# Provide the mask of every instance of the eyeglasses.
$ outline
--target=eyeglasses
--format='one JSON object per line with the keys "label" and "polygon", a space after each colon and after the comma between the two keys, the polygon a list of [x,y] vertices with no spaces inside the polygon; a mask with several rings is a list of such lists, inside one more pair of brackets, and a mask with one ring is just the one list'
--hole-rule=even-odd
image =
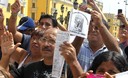
{"label": "eyeglasses", "polygon": [[50,45],[54,45],[55,44],[55,40],[54,39],[50,39],[43,37],[42,36],[39,40],[39,41],[44,42],[46,42]]}

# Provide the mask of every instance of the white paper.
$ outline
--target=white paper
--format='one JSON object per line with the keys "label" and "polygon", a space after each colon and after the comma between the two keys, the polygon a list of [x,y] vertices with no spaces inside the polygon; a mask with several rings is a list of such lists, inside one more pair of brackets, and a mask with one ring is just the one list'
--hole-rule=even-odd
{"label": "white paper", "polygon": [[69,22],[68,27],[68,31],[70,31],[70,33],[75,35],[78,36],[85,38],[87,38],[89,25],[91,17],[91,15],[87,13],[77,10],[73,9],[70,14]]}
{"label": "white paper", "polygon": [[25,3],[25,1],[23,0],[19,0],[22,7]]}
{"label": "white paper", "polygon": [[1,5],[7,8],[8,4],[8,0],[0,0],[0,5]]}
{"label": "white paper", "polygon": [[119,73],[115,75],[115,78],[128,78],[128,71],[120,73]]}
{"label": "white paper", "polygon": [[61,76],[64,63],[64,59],[62,55],[60,55],[59,47],[60,45],[61,44],[65,41],[69,41],[70,34],[68,33],[70,32],[64,31],[58,31],[56,41],[54,53],[54,55],[53,59],[54,57],[53,62],[52,73],[52,77],[55,78],[60,78]]}

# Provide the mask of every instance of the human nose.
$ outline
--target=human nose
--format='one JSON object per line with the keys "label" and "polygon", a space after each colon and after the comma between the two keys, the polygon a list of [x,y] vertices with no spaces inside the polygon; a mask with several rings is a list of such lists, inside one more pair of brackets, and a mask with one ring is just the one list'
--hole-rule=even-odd
{"label": "human nose", "polygon": [[36,43],[38,42],[38,39],[34,39],[33,42]]}
{"label": "human nose", "polygon": [[49,41],[47,39],[44,43],[44,45],[51,45]]}

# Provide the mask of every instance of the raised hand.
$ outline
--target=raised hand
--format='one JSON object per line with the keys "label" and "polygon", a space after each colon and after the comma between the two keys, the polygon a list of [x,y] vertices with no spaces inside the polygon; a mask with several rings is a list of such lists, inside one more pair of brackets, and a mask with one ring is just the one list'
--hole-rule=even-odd
{"label": "raised hand", "polygon": [[11,56],[16,49],[20,44],[21,43],[16,43],[18,44],[14,45],[14,41],[13,38],[12,33],[11,33],[7,31],[8,32],[4,32],[4,33],[1,37],[1,46],[2,52],[2,56]]}
{"label": "raised hand", "polygon": [[120,12],[117,16],[117,17],[121,22],[125,24],[126,22],[127,24],[127,20],[125,16],[121,13]]}
{"label": "raised hand", "polygon": [[21,10],[21,6],[19,0],[15,0],[15,2],[11,5],[11,9],[12,13],[16,14]]}
{"label": "raised hand", "polygon": [[93,20],[93,24],[94,22],[96,26],[97,25],[99,27],[103,24],[102,19],[102,17],[100,13],[94,10],[92,12],[91,10],[91,15]]}
{"label": "raised hand", "polygon": [[73,62],[77,60],[76,55],[76,51],[74,47],[73,47],[71,43],[65,42],[60,46],[61,55],[63,55],[65,59],[68,64],[72,64]]}
{"label": "raised hand", "polygon": [[94,0],[87,0],[87,2],[93,9],[95,7],[96,3],[95,4]]}

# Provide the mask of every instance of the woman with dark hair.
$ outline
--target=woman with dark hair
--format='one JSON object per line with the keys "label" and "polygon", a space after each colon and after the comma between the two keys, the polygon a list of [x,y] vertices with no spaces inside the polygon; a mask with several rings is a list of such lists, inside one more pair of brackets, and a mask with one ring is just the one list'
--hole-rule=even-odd
{"label": "woman with dark hair", "polygon": [[121,72],[127,71],[128,69],[128,64],[124,57],[118,53],[117,53],[114,51],[109,51],[102,53],[95,58],[92,64],[92,65],[89,70],[93,70],[93,73],[105,74],[103,73],[108,72],[110,74],[115,74]]}
{"label": "woman with dark hair", "polygon": [[[114,51],[107,51],[105,52],[104,52],[100,54],[96,57],[95,58],[92,64],[92,65],[89,70],[92,70],[94,74],[99,74],[104,75],[106,72],[110,74],[111,75],[112,75],[123,72],[128,70],[128,64],[126,60],[123,56],[118,53]],[[88,73],[84,74],[79,78],[84,78],[84,77],[88,75],[86,74]],[[108,78],[110,78],[109,76]]]}
{"label": "woman with dark hair", "polygon": [[18,63],[19,64],[18,68],[20,68],[22,65],[27,64],[31,62],[33,62],[38,61],[42,59],[42,56],[40,50],[39,40],[42,36],[43,38],[43,33],[45,33],[41,30],[37,30],[33,31],[33,33],[31,35],[30,42],[29,46],[30,45],[29,47],[30,51],[27,51],[19,47],[19,49],[18,47],[14,53],[13,52],[12,59]]}

